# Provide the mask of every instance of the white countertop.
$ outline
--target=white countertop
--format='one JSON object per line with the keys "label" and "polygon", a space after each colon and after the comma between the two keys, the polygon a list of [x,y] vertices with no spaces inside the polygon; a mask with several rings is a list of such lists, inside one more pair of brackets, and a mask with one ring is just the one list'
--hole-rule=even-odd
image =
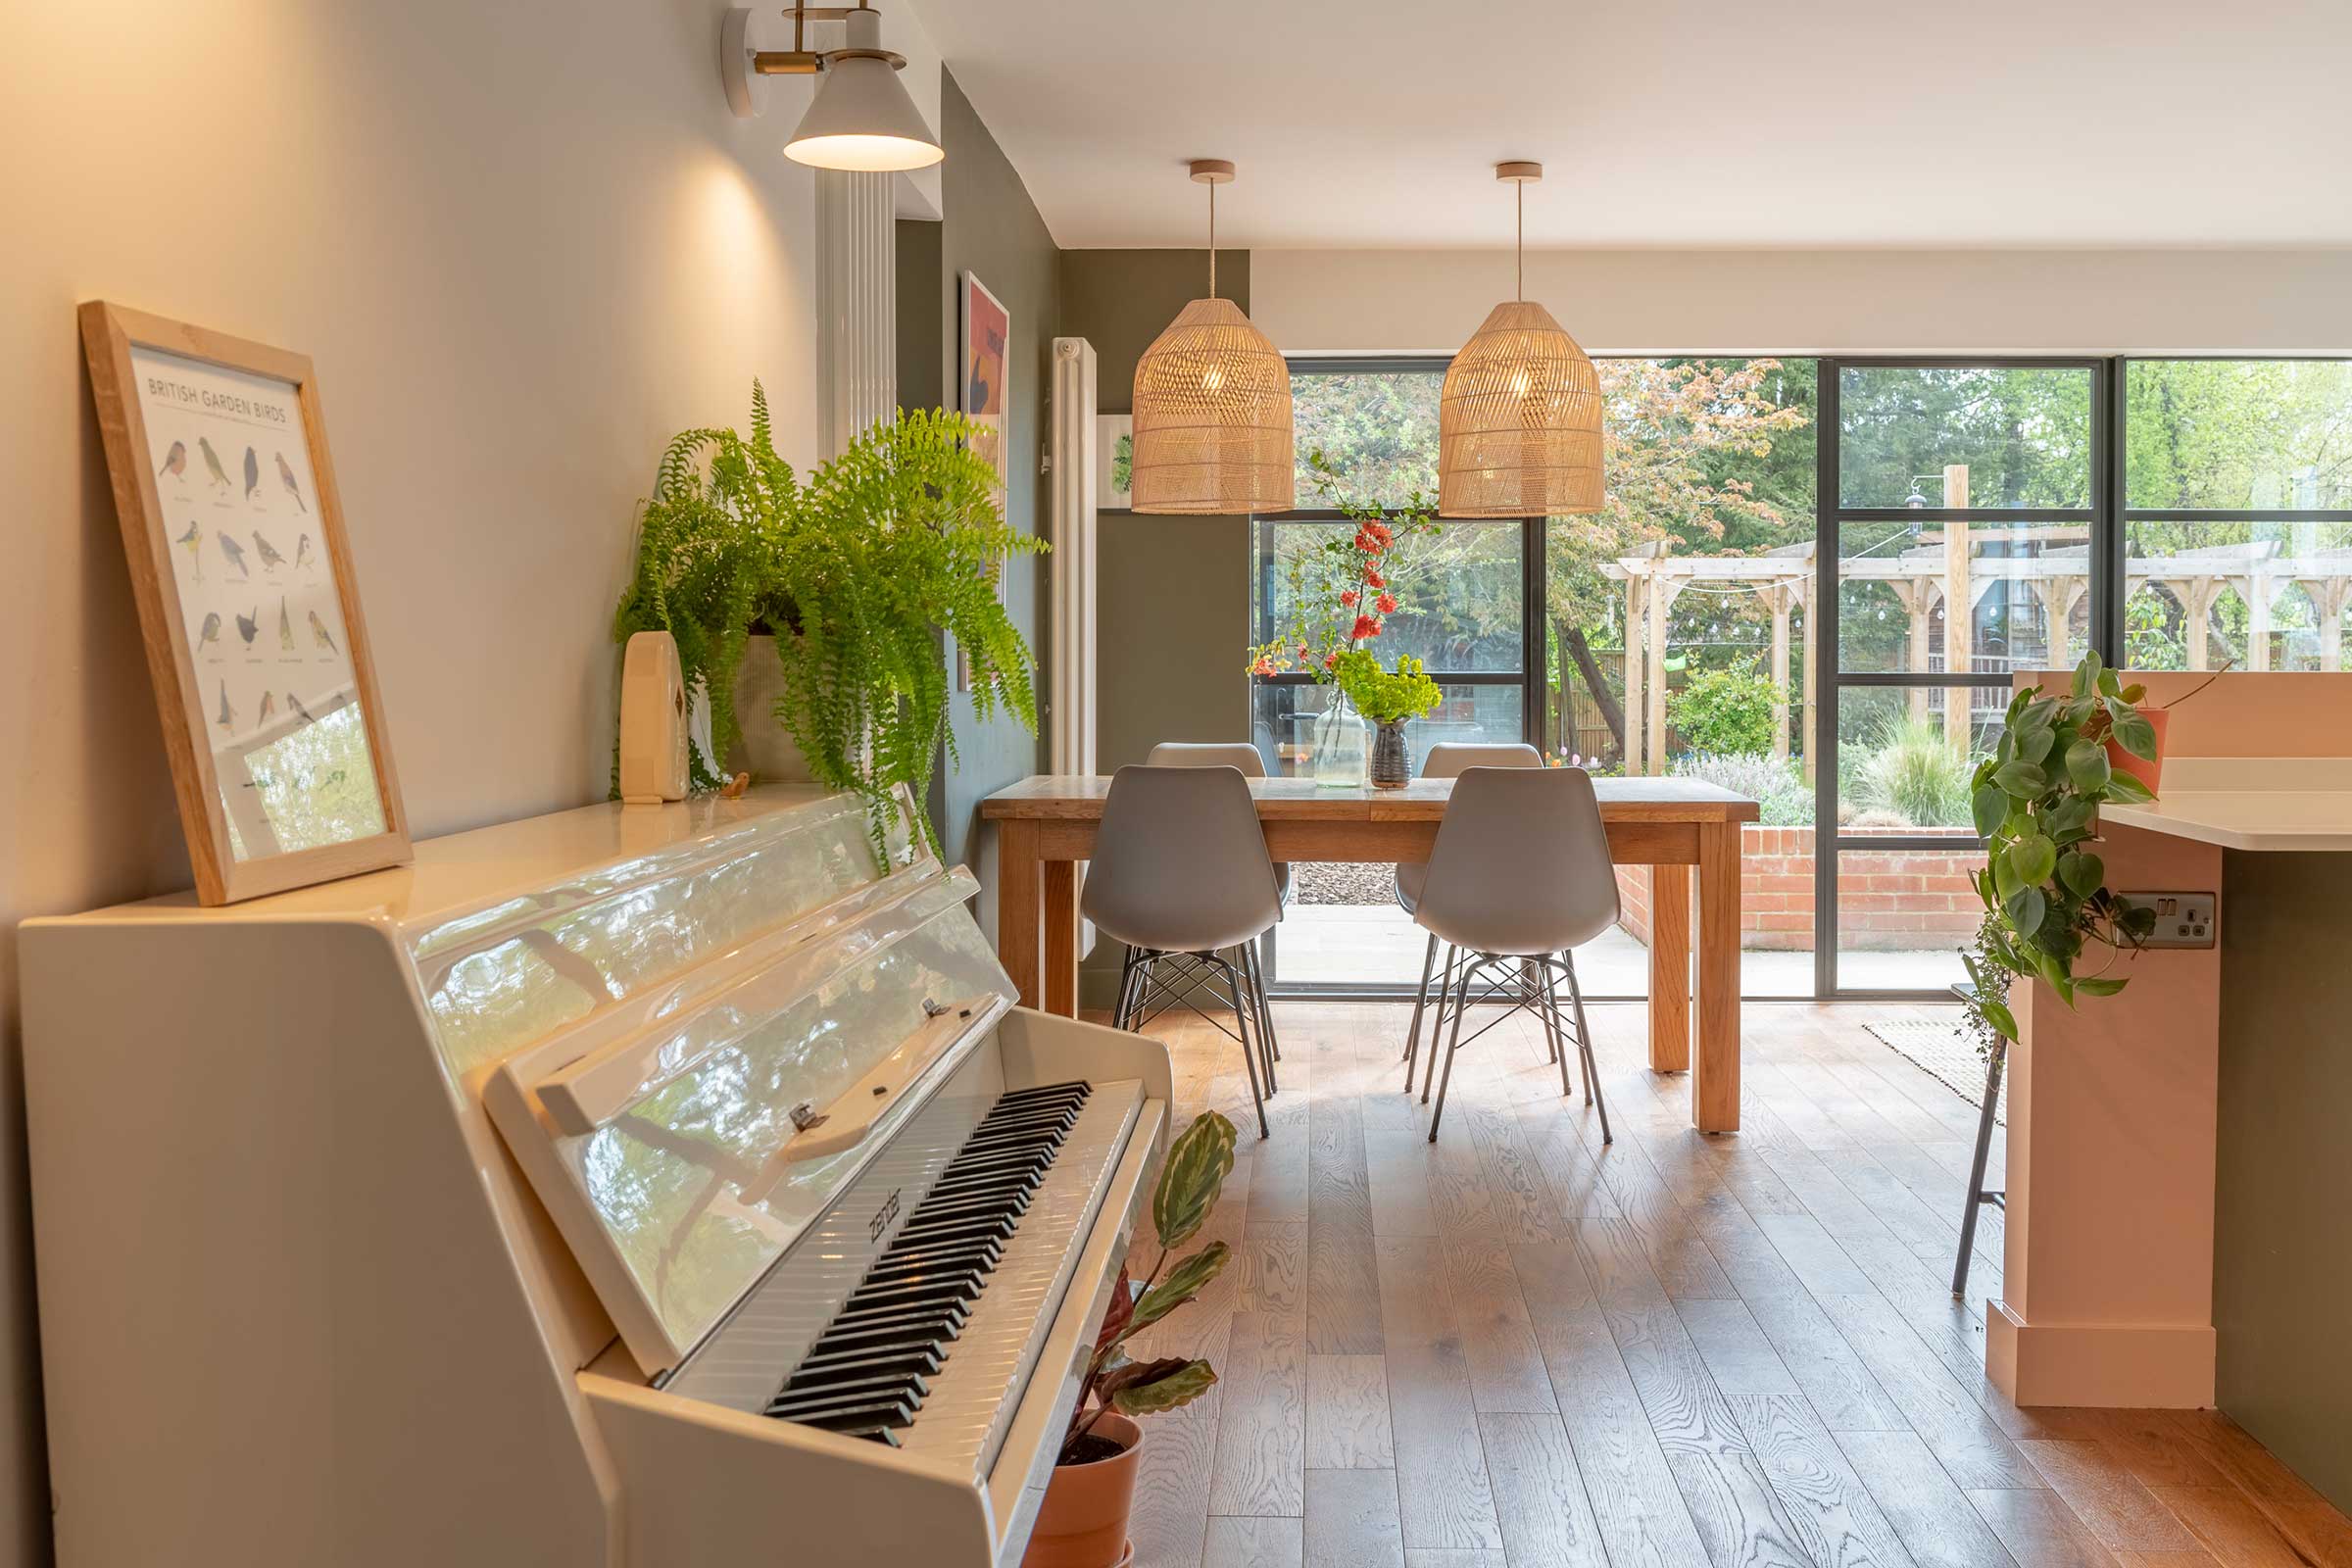
{"label": "white countertop", "polygon": [[2168,834],[2230,849],[2270,852],[2352,852],[2352,759],[2232,759],[2180,758],[2165,760],[2161,798],[2141,806],[2109,805],[2101,808],[2102,822]]}

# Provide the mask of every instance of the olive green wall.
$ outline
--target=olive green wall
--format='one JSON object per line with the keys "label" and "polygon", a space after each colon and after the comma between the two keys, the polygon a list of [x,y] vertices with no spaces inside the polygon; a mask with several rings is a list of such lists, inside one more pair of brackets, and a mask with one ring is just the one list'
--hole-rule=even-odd
{"label": "olive green wall", "polygon": [[[1040,479],[1053,340],[1056,330],[1059,252],[1015,171],[950,74],[943,70],[941,86],[942,221],[899,224],[899,363],[901,403],[910,406],[957,405],[961,380],[959,320],[963,271],[969,270],[1004,305],[1009,317],[1006,516],[1014,526],[1033,533],[1048,532],[1048,498]],[[950,711],[959,760],[943,763],[929,802],[948,861],[966,861],[993,887],[993,837],[978,832],[977,804],[988,794],[1040,769],[1041,744],[1018,719],[1001,711],[985,724],[977,718],[970,696],[958,696]],[[1016,626],[1043,658],[1041,615],[1046,580],[1042,557],[1013,562],[1007,572],[1004,600]],[[994,932],[994,899],[980,900],[981,921]]]}
{"label": "olive green wall", "polygon": [[[1098,626],[1099,767],[1104,772],[1144,760],[1152,745],[1163,740],[1223,741],[1249,738],[1249,700],[1241,671],[1250,616],[1248,518],[1236,516],[1155,516],[1111,511],[1099,517]],[[1206,292],[1205,251],[1105,250],[1062,253],[1060,334],[1086,337],[1098,353],[1098,405],[1104,415],[1130,412],[1136,361],[1187,302]],[[1082,1001],[1089,1006],[1108,1006],[1117,969],[1112,944],[1101,941],[1082,973]],[[1222,250],[1217,257],[1218,292],[1249,310],[1250,253]]]}
{"label": "olive green wall", "polygon": [[2345,1041],[2352,1010],[2352,972],[2343,961],[2352,924],[2340,902],[2352,870],[2352,855],[2229,852],[2225,857],[2222,921],[2221,1056],[2214,1308],[2218,1339],[2217,1396],[2220,1406],[2338,1507],[2352,1508],[2352,1351],[2346,1341],[2347,1302],[2352,1300],[2352,1054]]}

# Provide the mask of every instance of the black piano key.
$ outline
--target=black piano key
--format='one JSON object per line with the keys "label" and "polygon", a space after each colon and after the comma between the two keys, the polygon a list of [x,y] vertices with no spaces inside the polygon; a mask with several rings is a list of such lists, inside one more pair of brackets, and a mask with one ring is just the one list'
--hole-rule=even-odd
{"label": "black piano key", "polygon": [[987,1238],[1001,1240],[1008,1239],[1015,1228],[1010,1218],[1001,1218],[992,1222],[978,1221],[919,1227],[911,1224],[901,1233],[903,1238],[930,1243],[940,1243]]}
{"label": "black piano key", "polygon": [[916,1247],[887,1250],[875,1262],[874,1269],[902,1269],[910,1267],[936,1266],[952,1261],[968,1261],[991,1269],[1001,1260],[1003,1244],[994,1238],[934,1247]]}
{"label": "black piano key", "polygon": [[823,1343],[795,1369],[783,1386],[788,1391],[812,1384],[888,1373],[925,1377],[936,1374],[947,1358],[949,1342],[920,1331],[900,1331],[898,1337],[836,1345]]}
{"label": "black piano key", "polygon": [[947,1343],[960,1333],[962,1318],[938,1309],[918,1309],[906,1312],[877,1314],[852,1320],[837,1316],[809,1348],[808,1354],[827,1353],[837,1349],[903,1340],[920,1339],[928,1343]]}
{"label": "black piano key", "polygon": [[1002,1214],[1017,1217],[1024,1214],[1032,1199],[1025,1193],[1012,1193],[997,1196],[968,1198],[942,1203],[930,1199],[918,1206],[913,1217],[914,1222],[935,1222]]}
{"label": "black piano key", "polygon": [[1061,1084],[1041,1086],[1004,1092],[996,1102],[1000,1105],[1029,1103],[1040,1100],[1074,1097],[1082,1100],[1091,1092],[1091,1085],[1083,1081],[1072,1081]]}
{"label": "black piano key", "polygon": [[970,1267],[985,1271],[994,1270],[999,1255],[981,1247],[942,1250],[923,1255],[910,1255],[901,1258],[885,1257],[869,1269],[861,1284],[872,1284],[887,1280],[898,1280],[942,1268]]}
{"label": "black piano key", "polygon": [[974,1130],[973,1138],[985,1139],[1018,1132],[1048,1130],[1065,1132],[1076,1123],[1081,1113],[1078,1107],[1027,1110],[1013,1115],[984,1119]]}
{"label": "black piano key", "polygon": [[780,1393],[770,1399],[763,1413],[788,1418],[796,1409],[829,1407],[850,1399],[904,1397],[917,1410],[929,1389],[923,1374],[886,1369],[866,1376],[788,1382]]}
{"label": "black piano key", "polygon": [[980,1275],[974,1270],[963,1274],[904,1284],[887,1284],[870,1291],[863,1288],[852,1294],[848,1304],[853,1310],[900,1304],[909,1306],[945,1300],[967,1302],[976,1298],[982,1287]]}
{"label": "black piano key", "polygon": [[970,1313],[962,1302],[947,1301],[912,1305],[885,1305],[869,1308],[845,1308],[837,1313],[828,1325],[825,1334],[846,1333],[873,1328],[910,1326],[917,1320],[937,1318],[945,1320],[949,1334],[959,1333]]}
{"label": "black piano key", "polygon": [[1033,1192],[1042,1182],[1044,1171],[1032,1165],[1007,1165],[991,1169],[978,1169],[942,1180],[933,1187],[926,1200],[968,1194],[1006,1191]]}
{"label": "black piano key", "polygon": [[855,1435],[868,1435],[869,1429],[903,1428],[912,1424],[914,1407],[908,1400],[885,1398],[850,1403],[837,1407],[799,1411],[788,1417],[796,1423]]}

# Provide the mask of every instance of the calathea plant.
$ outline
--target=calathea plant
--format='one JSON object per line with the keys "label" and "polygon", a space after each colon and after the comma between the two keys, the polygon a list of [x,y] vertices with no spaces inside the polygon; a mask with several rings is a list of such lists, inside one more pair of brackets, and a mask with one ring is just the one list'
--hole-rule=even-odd
{"label": "calathea plant", "polygon": [[1180,1357],[1132,1360],[1123,1350],[1127,1342],[1199,1295],[1228,1263],[1230,1248],[1217,1240],[1170,1267],[1171,1256],[1199,1233],[1213,1207],[1235,1160],[1236,1130],[1225,1116],[1210,1110],[1201,1114],[1171,1145],[1152,1200],[1152,1219],[1161,1255],[1138,1291],[1122,1268],[1056,1462],[1066,1465],[1103,1456],[1090,1451],[1093,1428],[1106,1410],[1133,1416],[1176,1409],[1206,1392],[1218,1380],[1207,1360]]}
{"label": "calathea plant", "polygon": [[[2105,865],[2095,850],[2099,807],[2109,802],[2135,804],[2152,798],[2145,784],[2110,764],[2109,742],[2143,760],[2155,759],[2154,728],[2135,706],[2145,695],[2138,685],[2127,685],[2092,653],[2074,670],[2070,690],[2061,696],[2033,686],[2014,695],[1994,754],[1977,766],[1972,781],[1972,811],[1989,859],[1975,880],[1985,910],[1974,946],[1963,955],[1972,982],[1971,1009],[1985,1043],[2018,1039],[2018,1024],[2005,1000],[2013,977],[2045,982],[2071,1008],[2079,996],[2110,997],[2123,989],[2127,979],[2102,972],[2116,952],[2138,948],[2154,927],[2154,911],[2128,904],[2105,887]],[[2077,974],[2076,965],[2092,947],[2107,949],[2100,972]]]}
{"label": "calathea plant", "polygon": [[[1035,732],[1032,654],[1000,600],[995,581],[1006,559],[1042,551],[1045,543],[1008,525],[1001,513],[995,469],[973,449],[980,430],[960,415],[903,410],[895,421],[876,425],[802,481],[775,450],[764,391],[755,382],[750,435],[719,428],[685,430],[668,445],[641,519],[634,569],[613,620],[616,641],[650,628],[673,634],[688,687],[708,700],[713,757],[691,756],[694,785],[711,789],[740,731],[732,694],[753,632],[771,631],[784,673],[773,718],[794,736],[819,782],[865,798],[877,850],[886,842],[895,786],[922,802],[942,749],[956,758],[944,633],[956,641],[968,664],[976,717],[986,721],[1002,704]],[[917,806],[913,823],[935,847],[936,833]]]}

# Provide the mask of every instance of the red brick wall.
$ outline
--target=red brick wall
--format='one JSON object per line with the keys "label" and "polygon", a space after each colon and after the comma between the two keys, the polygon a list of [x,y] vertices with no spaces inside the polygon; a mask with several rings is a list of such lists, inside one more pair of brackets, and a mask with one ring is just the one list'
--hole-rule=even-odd
{"label": "red brick wall", "polygon": [[[1967,937],[1977,926],[1980,906],[1968,875],[1983,859],[1974,846],[1950,851],[1846,851],[1841,859],[1838,906],[1841,945],[1852,952],[1942,948]],[[1742,947],[1751,950],[1810,951],[1814,945],[1815,830],[1810,827],[1770,827],[1748,824],[1742,828]],[[1620,869],[1617,873],[1623,911],[1620,924],[1631,934],[1646,942],[1649,925],[1649,869]],[[1688,877],[1686,869],[1673,868],[1671,874]]]}

